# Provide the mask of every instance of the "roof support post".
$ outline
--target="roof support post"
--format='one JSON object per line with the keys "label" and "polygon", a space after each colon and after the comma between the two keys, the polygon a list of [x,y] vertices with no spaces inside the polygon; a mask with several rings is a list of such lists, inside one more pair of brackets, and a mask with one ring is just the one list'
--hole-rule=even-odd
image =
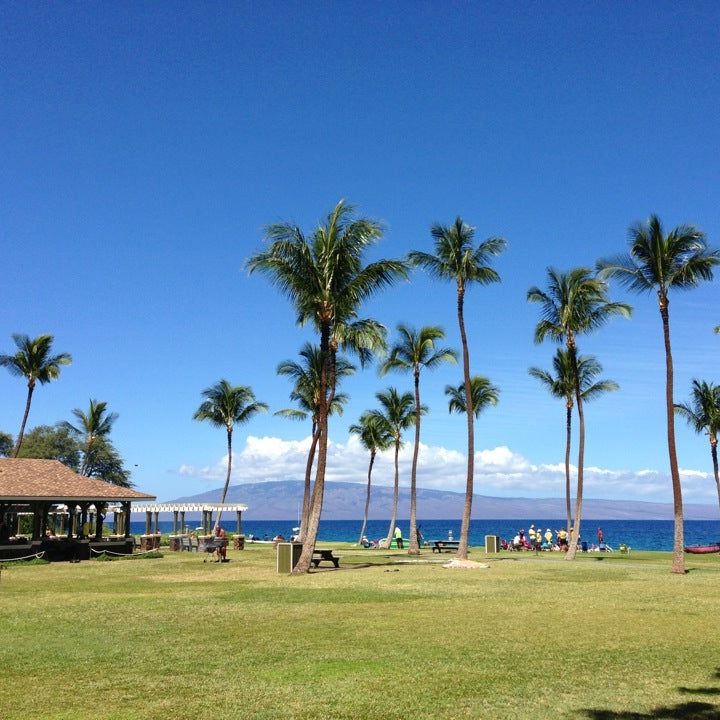
{"label": "roof support post", "polygon": [[103,526],[106,504],[96,501],[96,524],[95,540],[98,541],[102,540],[103,530]]}
{"label": "roof support post", "polygon": [[130,536],[130,515],[131,503],[127,501],[120,504],[123,509],[122,520],[122,533],[126,538]]}
{"label": "roof support post", "polygon": [[38,503],[31,503],[30,507],[33,514],[32,537],[32,541],[37,541],[41,539],[41,518],[42,514],[41,505]]}

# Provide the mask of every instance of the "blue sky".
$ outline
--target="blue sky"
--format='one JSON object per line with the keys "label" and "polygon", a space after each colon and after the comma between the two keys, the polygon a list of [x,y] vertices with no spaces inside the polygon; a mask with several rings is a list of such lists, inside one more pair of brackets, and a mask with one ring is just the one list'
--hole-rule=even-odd
{"label": "blue sky", "polygon": [[[295,327],[293,309],[263,278],[244,271],[245,260],[262,247],[263,227],[280,219],[296,222],[309,231],[341,197],[384,224],[386,234],[372,257],[399,257],[411,249],[430,249],[429,226],[460,215],[477,228],[477,237],[503,235],[510,245],[497,264],[503,284],[473,290],[466,303],[473,370],[487,375],[502,389],[501,403],[477,423],[478,492],[497,495],[559,496],[565,410],[526,375],[530,365],[549,366],[554,348],[531,342],[538,309],[524,301],[528,286],[544,283],[545,268],[587,265],[624,249],[628,225],[656,211],[668,227],[684,222],[700,225],[714,246],[720,245],[720,154],[718,34],[720,11],[716,3],[214,3],[0,3],[0,198],[0,237],[6,262],[0,319],[0,352],[12,350],[11,332],[50,333],[75,360],[56,383],[37,389],[29,426],[70,418],[71,409],[98,397],[120,414],[113,437],[140,488],[166,499],[219,485],[224,457],[224,433],[191,420],[202,390],[222,377],[249,386],[274,410],[287,406],[289,386],[274,374],[278,361],[293,357],[312,331]],[[636,306],[632,321],[616,320],[583,343],[622,389],[588,407],[589,496],[670,500],[663,418],[664,369],[659,318],[653,296],[627,298],[615,287],[611,294]],[[692,376],[717,381],[720,338],[710,331],[720,320],[718,281],[671,299],[678,400],[686,397]],[[448,416],[442,388],[459,380],[459,367],[425,375],[422,390],[431,412],[424,426],[420,485],[461,489],[464,440],[462,418]],[[237,461],[234,482],[299,476],[308,428],[267,415],[236,431]],[[453,288],[417,275],[367,304],[366,312],[393,328],[398,321],[445,326],[449,344],[458,346]],[[366,458],[347,436],[347,428],[386,386],[410,387],[408,379],[367,370],[345,384],[352,403],[332,428],[334,478],[363,480]],[[678,444],[687,500],[716,502],[707,441],[678,424]],[[16,433],[25,397],[24,383],[4,372],[0,376],[0,429]],[[391,480],[390,462],[378,464],[377,482]]]}

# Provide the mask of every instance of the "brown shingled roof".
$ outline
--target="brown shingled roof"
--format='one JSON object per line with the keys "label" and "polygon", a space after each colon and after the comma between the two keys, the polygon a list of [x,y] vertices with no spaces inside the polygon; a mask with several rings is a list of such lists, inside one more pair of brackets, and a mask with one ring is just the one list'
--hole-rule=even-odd
{"label": "brown shingled roof", "polygon": [[56,460],[34,459],[7,459],[0,459],[0,501],[50,500],[59,502],[84,500],[95,501],[126,501],[155,499],[155,496],[111,484],[101,480],[82,476]]}

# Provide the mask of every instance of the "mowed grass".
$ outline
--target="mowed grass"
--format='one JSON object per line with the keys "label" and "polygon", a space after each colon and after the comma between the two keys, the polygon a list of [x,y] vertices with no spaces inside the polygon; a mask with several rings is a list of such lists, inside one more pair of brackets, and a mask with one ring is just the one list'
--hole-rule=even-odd
{"label": "mowed grass", "polygon": [[[671,575],[669,555],[660,553],[582,557],[570,564],[557,555],[507,554],[492,557],[488,570],[447,570],[428,551],[414,564],[403,554],[334,546],[343,556],[340,570],[329,569],[301,577],[277,576],[272,547],[262,545],[228,553],[230,563],[212,565],[196,554],[166,553],[162,559],[7,567],[0,580],[0,719],[189,719],[208,718],[260,720],[322,719],[523,718],[720,718],[720,559],[716,556],[689,558],[687,576]],[[471,555],[484,561],[481,549]]]}

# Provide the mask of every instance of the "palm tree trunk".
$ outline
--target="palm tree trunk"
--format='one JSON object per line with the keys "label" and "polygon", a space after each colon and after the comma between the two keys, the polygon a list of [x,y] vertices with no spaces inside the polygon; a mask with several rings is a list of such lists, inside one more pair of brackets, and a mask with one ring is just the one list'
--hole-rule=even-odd
{"label": "palm tree trunk", "polygon": [[399,459],[400,439],[398,436],[395,441],[395,460],[394,458],[395,467],[393,501],[390,524],[386,541],[387,548],[389,548],[392,540],[397,520],[399,493]]}
{"label": "palm tree trunk", "polygon": [[361,544],[363,536],[364,537],[368,520],[371,494],[371,478],[373,466],[377,452],[373,449],[371,452],[368,470],[367,488],[365,505],[364,518],[358,542],[358,544]]}
{"label": "palm tree trunk", "polygon": [[718,468],[717,441],[717,438],[714,434],[710,439],[711,445],[711,454],[713,462],[714,476],[718,493],[718,498],[720,503],[720,476]]}
{"label": "palm tree trunk", "polygon": [[[228,463],[226,479],[220,503],[221,505],[225,503],[231,477],[232,463],[232,429],[228,427],[227,432]],[[221,507],[218,513],[213,532],[215,533],[220,526],[222,515],[222,509]]]}
{"label": "palm tree trunk", "polygon": [[419,555],[419,546],[417,534],[417,517],[416,508],[417,500],[416,493],[417,467],[420,439],[421,417],[421,410],[419,388],[419,369],[416,369],[414,375],[415,407],[416,418],[415,429],[415,438],[411,471],[410,504],[410,515],[409,544],[408,555]]}
{"label": "palm tree trunk", "polygon": [[328,400],[328,384],[331,376],[330,327],[329,322],[323,321],[321,328],[321,336],[320,349],[323,360],[320,381],[320,396],[318,406],[318,459],[315,482],[312,493],[306,533],[302,551],[297,564],[293,570],[293,574],[303,574],[309,571],[318,533],[324,493],[324,485],[327,461],[329,405]]}
{"label": "palm tree trunk", "polygon": [[90,466],[91,450],[94,439],[93,435],[90,434],[87,442],[83,452],[83,461],[80,470],[79,474],[83,476],[90,477],[90,471],[89,473]]}
{"label": "palm tree trunk", "polygon": [[566,500],[566,515],[567,519],[566,526],[566,530],[569,536],[572,523],[571,505],[570,472],[571,435],[572,405],[567,403],[566,414],[566,440],[565,463],[566,486],[565,490]]}
{"label": "palm tree trunk", "polygon": [[674,387],[673,366],[669,325],[669,301],[665,294],[659,293],[659,305],[662,321],[666,360],[666,402],[667,438],[673,493],[674,515],[674,545],[671,572],[685,574],[684,549],[684,529],[682,491],[679,472],[675,439],[674,412]]}
{"label": "palm tree trunk", "polygon": [[17,458],[20,450],[24,435],[26,425],[31,405],[31,400],[34,389],[34,382],[28,382],[28,391],[25,409],[19,432],[14,452],[13,457]]}
{"label": "palm tree trunk", "polygon": [[472,390],[470,372],[469,352],[464,321],[464,286],[458,285],[457,310],[462,347],[467,425],[467,467],[466,490],[457,557],[462,560],[467,559],[468,551],[469,533],[474,487],[474,410],[472,402]]}
{"label": "palm tree trunk", "polygon": [[304,542],[307,527],[309,518],[311,494],[311,483],[312,469],[319,437],[315,423],[313,423],[312,432],[312,438],[307,460],[306,465],[303,500],[301,520],[300,524],[299,541]]}
{"label": "palm tree trunk", "polygon": [[568,349],[570,353],[574,379],[579,432],[578,453],[577,488],[575,514],[572,536],[565,559],[570,561],[575,560],[580,534],[583,494],[584,468],[585,426],[584,411],[577,362],[577,351],[573,338],[568,341]]}

